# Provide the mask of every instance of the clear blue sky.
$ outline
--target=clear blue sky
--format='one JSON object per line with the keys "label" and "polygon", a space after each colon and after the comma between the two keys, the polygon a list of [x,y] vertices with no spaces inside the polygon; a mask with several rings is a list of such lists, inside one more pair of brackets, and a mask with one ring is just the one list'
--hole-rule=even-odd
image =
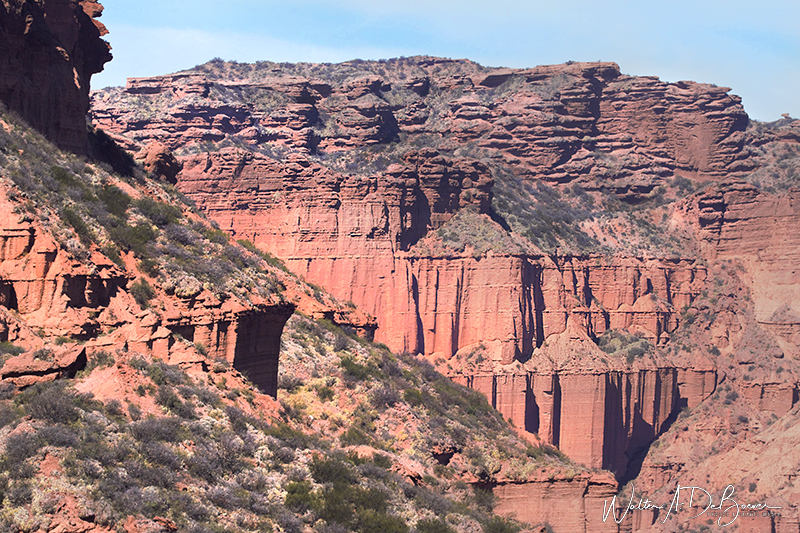
{"label": "clear blue sky", "polygon": [[624,74],[655,75],[666,81],[693,80],[731,87],[743,100],[750,117],[766,121],[777,120],[783,112],[800,118],[800,0],[674,0],[666,3],[649,0],[574,0],[570,2],[550,0],[406,0],[398,3],[372,0],[136,0],[101,0],[106,9],[101,20],[107,25],[115,59],[91,81],[93,88],[124,84],[127,77],[164,74],[192,67],[215,57],[238,61],[337,62],[356,58],[375,59],[424,54],[455,58],[468,58],[487,66],[529,67],[568,61],[616,61]]}

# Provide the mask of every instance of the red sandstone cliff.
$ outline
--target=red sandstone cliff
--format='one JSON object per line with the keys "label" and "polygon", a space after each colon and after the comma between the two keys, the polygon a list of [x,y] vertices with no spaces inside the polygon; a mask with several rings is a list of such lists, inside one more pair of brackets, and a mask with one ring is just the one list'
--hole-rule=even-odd
{"label": "red sandstone cliff", "polygon": [[[416,58],[378,64],[356,62],[334,66],[233,66],[213,63],[190,73],[129,81],[127,88],[94,94],[93,121],[133,148],[158,140],[176,151],[183,164],[177,185],[224,229],[280,256],[292,270],[378,317],[375,337],[395,350],[424,354],[458,381],[481,391],[508,420],[588,466],[609,469],[625,481],[640,473],[649,491],[697,467],[698,451],[721,427],[737,429],[723,446],[737,447],[760,432],[759,425],[741,429],[739,402],[724,403],[733,391],[759,413],[759,424],[787,414],[797,402],[796,324],[791,297],[798,285],[792,276],[794,193],[762,193],[757,187],[722,178],[766,169],[764,147],[793,146],[792,125],[765,133],[750,125],[738,99],[723,88],[687,82],[668,84],[655,79],[624,76],[614,64],[575,64],[524,70],[486,69],[469,62]],[[603,351],[596,344],[621,332],[649,342],[650,351]],[[543,485],[515,487],[495,487],[508,511],[519,494],[546,494]],[[716,421],[689,435],[672,438],[686,416]],[[597,251],[576,254],[573,241],[588,234]],[[665,433],[667,459],[662,461],[650,444]],[[548,250],[532,239],[542,231],[557,234]],[[636,249],[643,234],[650,234],[657,247]],[[547,201],[555,201],[566,217],[540,208]],[[570,184],[552,189],[539,187],[542,182]],[[637,524],[647,528],[653,521],[638,515]],[[526,209],[534,212],[534,226],[524,220]],[[709,181],[709,187],[686,197]]]}
{"label": "red sandstone cliff", "polygon": [[0,99],[7,108],[17,113],[59,147],[80,153],[88,151],[85,116],[89,108],[90,76],[101,71],[105,63],[111,59],[110,46],[99,37],[108,32],[102,24],[94,19],[102,14],[102,6],[95,0],[4,0],[0,6]]}
{"label": "red sandstone cliff", "polygon": [[[143,144],[155,138],[174,149],[200,142],[218,142],[231,137],[252,145],[283,145],[307,152],[336,153],[404,139],[413,143],[415,138],[451,146],[470,143],[493,153],[517,176],[563,183],[577,181],[587,188],[608,188],[627,198],[642,198],[676,172],[692,176],[719,176],[753,167],[743,150],[748,119],[737,97],[728,94],[729,89],[688,82],[669,84],[655,78],[625,76],[614,63],[579,63],[522,70],[486,69],[472,63],[430,58],[411,58],[391,61],[379,70],[363,62],[337,66],[347,81],[336,83],[322,78],[325,69],[296,67],[287,69],[228,71],[214,63],[204,70],[169,76],[130,80],[126,89],[95,94],[92,108],[93,122],[109,132]],[[149,112],[131,102],[147,100]],[[367,74],[371,69],[384,75]]]}

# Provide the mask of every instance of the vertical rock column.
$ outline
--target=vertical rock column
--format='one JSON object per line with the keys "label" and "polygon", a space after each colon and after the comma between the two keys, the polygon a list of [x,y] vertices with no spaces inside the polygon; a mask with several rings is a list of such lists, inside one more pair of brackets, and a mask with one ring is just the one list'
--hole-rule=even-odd
{"label": "vertical rock column", "polygon": [[272,307],[265,312],[250,312],[240,315],[235,327],[235,351],[233,361],[233,367],[248,377],[264,393],[277,398],[278,361],[279,357],[281,336],[284,325],[293,312],[293,307]]}

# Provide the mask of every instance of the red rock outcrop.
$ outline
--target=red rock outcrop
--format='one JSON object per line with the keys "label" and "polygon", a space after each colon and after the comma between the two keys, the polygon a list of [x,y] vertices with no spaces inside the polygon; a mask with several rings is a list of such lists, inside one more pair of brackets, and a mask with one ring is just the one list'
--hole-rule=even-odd
{"label": "red rock outcrop", "polygon": [[95,20],[102,12],[102,6],[95,0],[4,0],[0,5],[0,100],[9,109],[16,112],[58,146],[79,153],[86,153],[88,148],[86,114],[89,108],[90,76],[101,71],[105,63],[111,59],[110,46],[99,37],[108,32],[102,24]]}
{"label": "red rock outcrop", "polygon": [[581,474],[570,479],[560,478],[533,480],[523,483],[499,483],[492,489],[499,502],[494,511],[499,514],[512,516],[519,520],[533,524],[546,523],[555,533],[617,533],[622,530],[613,519],[603,520],[603,504],[611,500],[616,493],[616,482],[606,474]]}
{"label": "red rock outcrop", "polygon": [[220,299],[200,284],[195,290],[160,294],[160,312],[141,308],[131,295],[130,285],[135,277],[134,273],[115,264],[97,250],[92,250],[87,258],[80,259],[68,251],[69,246],[58,244],[52,234],[34,217],[19,210],[9,198],[5,186],[0,189],[0,305],[16,313],[3,316],[2,340],[18,343],[30,352],[8,361],[2,370],[2,378],[21,386],[74,373],[86,362],[85,351],[58,353],[46,360],[34,360],[31,350],[41,347],[43,340],[26,332],[35,328],[40,336],[51,340],[62,337],[88,341],[86,347],[94,349],[116,349],[122,347],[153,355],[174,363],[208,366],[212,360],[227,360],[236,369],[248,373],[252,381],[268,394],[276,396],[280,338],[283,326],[294,310],[294,305],[284,301],[252,295],[247,301],[237,298]]}
{"label": "red rock outcrop", "polygon": [[[756,294],[770,283],[754,285],[758,321],[785,339],[775,356],[792,354],[800,335],[791,305],[798,283],[789,274],[797,247],[792,238],[794,193],[772,202],[748,186],[722,180],[755,168],[744,109],[728,89],[689,82],[672,83],[622,75],[612,63],[573,64],[522,70],[484,69],[472,63],[424,57],[372,65],[249,67],[212,64],[178,75],[129,81],[127,88],[95,93],[94,123],[137,147],[156,139],[175,151],[184,164],[177,185],[227,231],[277,255],[295,272],[377,317],[376,339],[395,350],[423,354],[458,381],[481,391],[508,420],[590,467],[611,469],[621,480],[636,473],[644,452],[682,414],[705,404],[723,382],[741,378],[728,365],[717,367],[717,355],[740,358],[737,365],[755,366],[755,351],[738,350],[753,323],[731,319],[731,310],[692,307],[717,282],[709,274],[721,259],[742,259],[756,272],[773,267],[776,289]],[[558,191],[604,191],[631,204],[651,199],[679,176],[717,183],[652,223],[654,232],[686,232],[688,244],[676,258],[654,253],[619,256],[542,250],[511,240],[480,250],[469,242],[460,248],[428,248],[428,241],[465,217],[461,232],[502,225],[491,208],[493,194],[544,193],[534,183],[573,184]],[[795,379],[787,370],[781,377],[759,376],[740,395],[756,408],[784,416],[798,400]],[[593,342],[610,329],[634,333],[658,348],[644,359],[612,359]],[[526,487],[497,487],[501,508],[522,497],[551,498],[545,485]],[[682,473],[677,460],[657,471],[645,465],[643,475],[663,480]],[[695,333],[678,330],[701,312],[713,316]],[[733,290],[715,297],[744,302],[748,295]],[[763,307],[782,289],[781,309]],[[769,231],[776,210],[782,213],[777,234]],[[650,528],[653,518],[641,515],[635,527]],[[574,497],[587,501],[586,485]],[[699,235],[701,253],[691,247]],[[540,522],[545,510],[530,516]]]}
{"label": "red rock outcrop", "polygon": [[137,156],[142,162],[143,168],[158,178],[173,184],[177,182],[176,177],[182,167],[173,154],[167,147],[160,143],[156,142],[152,142],[141,152]]}
{"label": "red rock outcrop", "polygon": [[800,308],[796,305],[800,298],[800,274],[795,267],[800,259],[800,236],[796,230],[800,221],[800,192],[794,188],[781,195],[767,193],[746,182],[739,180],[728,180],[712,185],[687,199],[674,216],[695,225],[705,253],[711,259],[740,261],[749,273],[757,320],[781,338],[781,347],[786,354],[796,355],[800,330]]}
{"label": "red rock outcrop", "polygon": [[[707,268],[688,260],[607,259],[602,257],[515,256],[495,254],[477,258],[465,253],[447,257],[421,257],[404,250],[426,232],[441,225],[470,198],[479,213],[486,209],[491,181],[481,175],[481,167],[468,161],[452,162],[431,151],[410,153],[404,166],[394,165],[374,178],[345,177],[299,156],[287,164],[233,148],[186,159],[179,186],[225,229],[283,257],[291,269],[376,316],[379,326],[374,338],[396,350],[425,354],[432,360],[446,359],[480,345],[496,365],[528,361],[548,338],[566,332],[570,323],[585,336],[598,336],[610,329],[634,330],[656,344],[663,343],[678,324],[677,312],[688,305],[705,285]],[[638,371],[569,371],[545,368],[516,375],[456,375],[456,379],[485,393],[494,405],[519,428],[535,433],[585,464],[624,473],[630,455],[658,437],[667,420],[681,405],[697,405],[716,389],[716,370],[669,367]],[[464,185],[479,186],[465,195]],[[231,190],[240,203],[231,206]]]}
{"label": "red rock outcrop", "polygon": [[513,345],[515,358],[525,360],[549,335],[564,332],[568,316],[575,315],[590,335],[600,335],[607,329],[622,328],[638,330],[658,344],[677,325],[674,310],[689,304],[704,282],[705,268],[687,261],[629,259],[609,262],[600,257],[492,256],[421,257],[405,251],[426,232],[441,226],[460,208],[473,205],[479,214],[489,209],[491,180],[482,164],[466,160],[450,160],[430,150],[407,154],[404,165],[393,165],[374,178],[347,177],[298,156],[288,164],[236,149],[226,149],[221,152],[187,158],[178,186],[218,223],[239,238],[245,238],[283,258],[291,269],[343,299],[351,301],[379,319],[376,339],[399,351],[410,351],[448,359],[460,349],[478,342],[501,341]]}
{"label": "red rock outcrop", "polygon": [[[538,435],[543,442],[556,446],[571,458],[589,467],[607,469],[621,476],[625,473],[630,457],[644,449],[663,432],[681,405],[698,405],[716,390],[717,374],[715,369],[680,371],[673,367],[659,368],[648,364],[637,370],[588,370],[577,368],[543,369],[505,373],[458,373],[452,376],[455,381],[482,392],[497,409],[516,427]],[[679,382],[681,374],[691,386]]]}
{"label": "red rock outcrop", "polygon": [[[462,144],[472,143],[494,154],[522,178],[561,182],[578,181],[588,188],[607,188],[630,200],[643,197],[676,172],[699,177],[717,177],[753,167],[743,148],[748,120],[738,97],[727,94],[730,89],[691,82],[665,83],[654,77],[625,76],[614,63],[577,63],[520,70],[485,69],[471,62],[420,57],[389,61],[380,68],[382,76],[372,74],[368,63],[331,66],[330,82],[325,68],[318,66],[273,69],[266,73],[258,69],[228,71],[221,77],[214,72],[215,64],[174,75],[130,80],[124,90],[115,89],[94,94],[93,122],[108,132],[143,144],[155,139],[175,149],[195,143],[235,138],[252,145],[284,145],[306,152],[330,153],[394,141],[403,133],[411,143],[441,139]],[[152,113],[131,102],[134,98],[146,102]]]}

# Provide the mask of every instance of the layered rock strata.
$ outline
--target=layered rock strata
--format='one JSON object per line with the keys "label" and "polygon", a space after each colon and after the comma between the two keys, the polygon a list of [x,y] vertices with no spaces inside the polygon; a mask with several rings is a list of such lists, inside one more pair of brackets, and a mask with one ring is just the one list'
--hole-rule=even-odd
{"label": "layered rock strata", "polygon": [[173,75],[130,80],[125,89],[113,89],[94,94],[92,117],[95,124],[134,147],[156,140],[174,149],[196,144],[233,139],[255,146],[286,146],[308,153],[332,153],[383,144],[404,138],[407,142],[472,144],[493,154],[519,177],[557,182],[579,181],[586,188],[608,188],[631,200],[640,199],[677,172],[696,177],[716,177],[753,168],[744,148],[745,130],[749,122],[738,97],[728,94],[729,89],[691,82],[665,83],[654,77],[623,76],[615,63],[576,63],[517,70],[484,68],[471,62],[419,57],[391,61],[374,68],[365,63],[328,66],[300,66],[263,70],[214,72],[215,64]]}
{"label": "layered rock strata", "polygon": [[450,257],[421,257],[408,250],[422,235],[449,220],[458,209],[472,208],[479,214],[488,212],[492,179],[481,163],[464,159],[452,160],[430,150],[408,153],[404,165],[394,165],[375,178],[345,177],[299,155],[287,164],[236,149],[225,149],[220,152],[186,158],[178,186],[226,230],[282,257],[291,269],[376,316],[380,325],[375,338],[396,350],[449,358],[462,348],[478,342],[500,341],[512,347],[503,363],[526,359],[548,336],[563,332],[571,315],[593,337],[609,329],[636,329],[657,344],[677,325],[675,310],[686,306],[701,289],[706,275],[704,267],[687,260],[607,259],[599,256],[571,257],[495,254],[478,258],[456,254]]}
{"label": "layered rock strata", "polygon": [[88,149],[86,114],[89,108],[90,77],[101,71],[105,63],[111,59],[110,46],[99,37],[107,33],[104,26],[93,18],[102,14],[102,6],[95,0],[4,0],[0,5],[0,101],[61,148],[84,154]]}
{"label": "layered rock strata", "polygon": [[453,380],[482,392],[497,409],[516,427],[537,435],[542,441],[557,447],[571,458],[589,467],[607,469],[621,476],[625,474],[630,458],[644,449],[664,431],[682,406],[699,404],[717,389],[717,372],[715,368],[699,369],[692,368],[680,369],[670,366],[661,368],[643,363],[638,370],[628,369],[589,370],[578,368],[557,368],[501,373],[459,373],[453,376]]}
{"label": "layered rock strata", "polygon": [[209,291],[201,290],[185,297],[162,295],[160,312],[141,308],[130,294],[133,273],[116,265],[100,252],[94,250],[86,260],[79,260],[56,242],[52,235],[33,217],[18,213],[14,203],[8,200],[6,189],[0,187],[0,306],[15,313],[5,314],[0,332],[4,342],[17,343],[28,348],[30,352],[11,359],[3,366],[2,377],[21,386],[74,373],[86,362],[86,351],[59,353],[45,360],[32,360],[31,350],[42,347],[43,339],[74,339],[88,341],[87,347],[94,349],[128,349],[150,354],[171,362],[207,366],[214,360],[227,361],[236,369],[246,373],[266,393],[276,397],[280,338],[284,324],[294,310],[294,304],[253,296],[248,303],[237,298],[219,299]]}

